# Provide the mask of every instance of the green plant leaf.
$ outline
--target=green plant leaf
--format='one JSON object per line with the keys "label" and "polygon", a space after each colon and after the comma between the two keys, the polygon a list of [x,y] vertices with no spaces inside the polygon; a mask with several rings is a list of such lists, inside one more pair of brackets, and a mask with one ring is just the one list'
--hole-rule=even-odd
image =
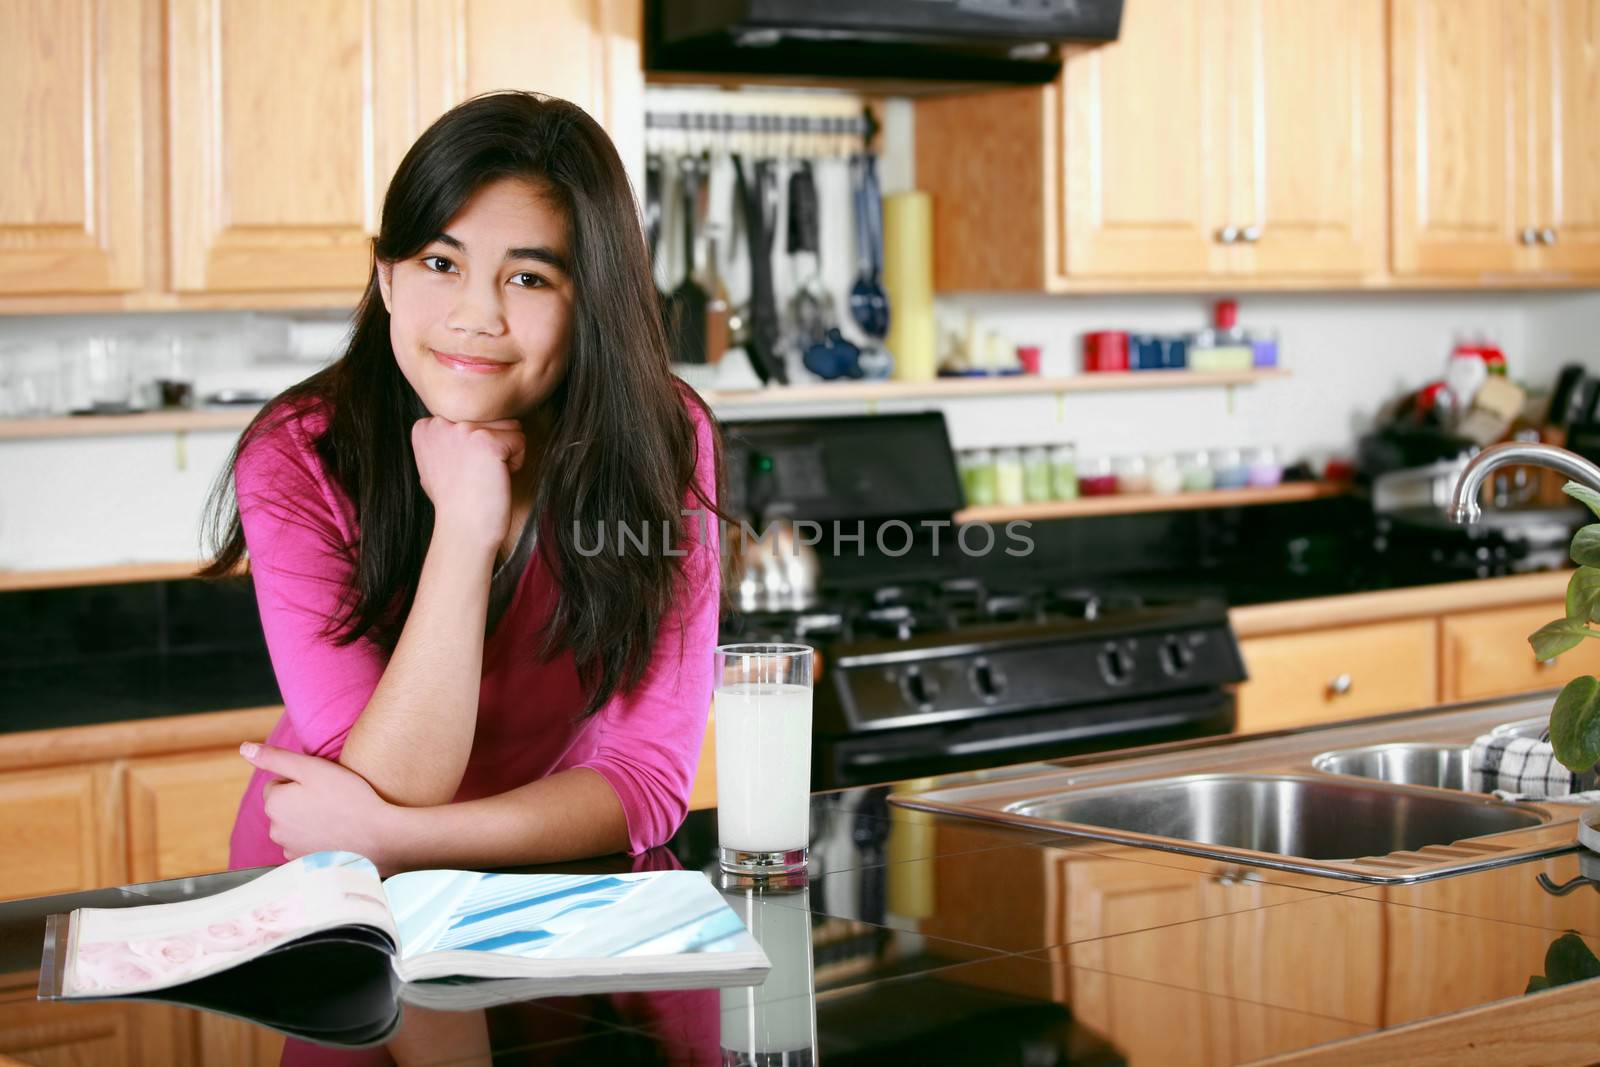
{"label": "green plant leaf", "polygon": [[1582,566],[1600,567],[1600,523],[1585,526],[1576,533],[1571,544],[1570,555],[1574,562]]}
{"label": "green plant leaf", "polygon": [[1587,505],[1596,516],[1600,519],[1600,492],[1578,482],[1568,481],[1563,487],[1563,492]]}
{"label": "green plant leaf", "polygon": [[1566,592],[1566,615],[1569,620],[1600,622],[1600,569],[1592,567],[1579,567],[1572,575]]}
{"label": "green plant leaf", "polygon": [[1528,640],[1538,660],[1552,660],[1580,644],[1589,633],[1583,619],[1563,618],[1547,624],[1529,636]]}
{"label": "green plant leaf", "polygon": [[1562,765],[1575,772],[1586,771],[1600,761],[1600,679],[1590,676],[1579,676],[1567,684],[1556,699],[1551,713],[1550,726],[1551,741],[1557,758]]}

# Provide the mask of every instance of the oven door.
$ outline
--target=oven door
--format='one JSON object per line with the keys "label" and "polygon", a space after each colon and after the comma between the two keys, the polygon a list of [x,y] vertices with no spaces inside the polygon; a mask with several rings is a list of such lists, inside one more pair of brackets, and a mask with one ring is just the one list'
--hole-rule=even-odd
{"label": "oven door", "polygon": [[813,790],[858,786],[1114,750],[1232,732],[1235,725],[1235,702],[1231,691],[1198,690],[1133,701],[1064,708],[845,735],[819,735],[813,739]]}

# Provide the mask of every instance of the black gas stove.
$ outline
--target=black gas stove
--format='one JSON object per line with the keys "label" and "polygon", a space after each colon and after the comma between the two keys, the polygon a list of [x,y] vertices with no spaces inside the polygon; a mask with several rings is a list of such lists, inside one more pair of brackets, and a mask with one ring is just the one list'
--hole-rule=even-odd
{"label": "black gas stove", "polygon": [[[1228,687],[1246,676],[1221,600],[1156,597],[1039,574],[1019,579],[1015,558],[991,575],[983,557],[940,548],[937,538],[874,559],[872,528],[887,521],[922,531],[954,514],[941,461],[954,484],[954,462],[941,414],[928,414],[729,423],[729,470],[734,478],[747,469],[760,470],[763,502],[785,516],[865,523],[866,536],[846,544],[861,551],[829,553],[826,529],[817,545],[823,580],[795,609],[737,611],[724,618],[721,641],[796,641],[818,649],[814,712],[813,787],[830,788],[1051,758],[1231,731],[1235,706]],[[791,450],[806,441],[804,493],[786,494],[770,442]],[[893,511],[885,514],[871,485],[894,484]],[[917,471],[894,474],[908,456],[916,456]]]}

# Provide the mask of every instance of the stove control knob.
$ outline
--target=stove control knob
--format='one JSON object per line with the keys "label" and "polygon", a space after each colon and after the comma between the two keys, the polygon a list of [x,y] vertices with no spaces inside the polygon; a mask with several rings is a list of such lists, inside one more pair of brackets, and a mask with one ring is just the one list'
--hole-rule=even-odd
{"label": "stove control knob", "polygon": [[1133,659],[1129,651],[1115,645],[1107,645],[1099,657],[1102,676],[1106,682],[1113,686],[1125,685],[1131,680],[1134,669]]}
{"label": "stove control knob", "polygon": [[974,662],[971,677],[973,688],[985,701],[992,702],[1000,696],[1005,686],[1005,679],[1002,673],[984,658]]}
{"label": "stove control knob", "polygon": [[1172,635],[1163,642],[1160,652],[1160,659],[1163,669],[1169,676],[1180,677],[1188,673],[1195,660],[1195,652],[1180,636]]}
{"label": "stove control knob", "polygon": [[907,670],[903,678],[902,687],[905,695],[910,702],[922,709],[930,708],[939,695],[939,684],[933,676],[913,667]]}

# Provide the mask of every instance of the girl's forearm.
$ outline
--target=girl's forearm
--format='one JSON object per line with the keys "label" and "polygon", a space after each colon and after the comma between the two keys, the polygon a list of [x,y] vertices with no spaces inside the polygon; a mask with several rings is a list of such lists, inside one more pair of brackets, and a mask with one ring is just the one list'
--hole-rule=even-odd
{"label": "girl's forearm", "polygon": [[396,647],[377,686],[345,742],[338,761],[366,779],[381,796],[392,803],[409,806],[446,804],[453,798],[465,773],[475,734],[489,587],[495,549],[466,541],[436,527],[421,572],[417,594]]}
{"label": "girl's forearm", "polygon": [[625,851],[629,843],[627,819],[617,794],[600,774],[587,768],[571,768],[498,795],[473,800],[427,807],[393,809],[385,835],[393,844],[379,862],[386,875],[392,871],[441,868],[478,869],[564,861]]}

